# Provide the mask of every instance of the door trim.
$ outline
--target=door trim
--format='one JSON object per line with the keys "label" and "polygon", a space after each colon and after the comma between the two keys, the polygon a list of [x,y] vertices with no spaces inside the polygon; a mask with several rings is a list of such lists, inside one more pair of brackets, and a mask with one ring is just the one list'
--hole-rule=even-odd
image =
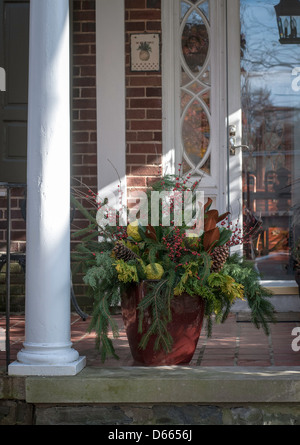
{"label": "door trim", "polygon": [[124,56],[125,40],[125,6],[123,0],[112,1],[108,0],[96,0],[96,32],[97,102],[97,123],[98,189],[99,193],[106,195],[118,190],[119,176],[122,183],[122,190],[126,190],[126,150],[125,83],[125,60]]}
{"label": "door trim", "polygon": [[175,62],[174,43],[180,44],[178,37],[175,34],[174,21],[179,21],[179,0],[162,0],[162,58],[162,84],[163,88],[162,93],[162,105],[163,127],[163,174],[175,174],[175,162],[176,157],[175,148],[175,103],[178,103],[174,96],[175,86]]}
{"label": "door trim", "polygon": [[[218,7],[213,6],[211,13],[214,17],[215,28],[218,32],[211,31],[211,47],[223,49],[211,52],[211,64],[215,67],[212,82],[216,86],[212,91],[211,103],[214,123],[216,130],[213,135],[214,139],[212,146],[212,156],[215,155],[215,159],[212,158],[212,177],[206,177],[203,187],[206,196],[212,197],[219,211],[225,211],[227,207],[227,131],[225,127],[227,114],[226,93],[226,69],[224,69],[226,62],[226,0],[218,0]],[[175,51],[175,44],[180,49],[180,35],[176,33],[175,23],[180,23],[180,2],[172,0],[162,0],[162,69],[163,103],[163,174],[177,174],[178,165],[177,152],[179,152],[179,132],[177,110],[180,110],[180,96],[176,87],[180,84],[178,77],[180,73],[176,68],[180,66],[179,51]]]}
{"label": "door trim", "polygon": [[[230,125],[235,125],[236,129],[236,146],[241,145],[242,135],[242,129],[241,125],[242,119],[240,81],[240,0],[226,1],[227,5],[227,50],[226,54],[227,76],[227,142],[228,145],[228,129]],[[228,209],[231,213],[234,220],[241,219],[243,198],[242,193],[242,151],[238,148],[234,156],[229,155],[229,146],[227,149],[228,156],[227,201]]]}

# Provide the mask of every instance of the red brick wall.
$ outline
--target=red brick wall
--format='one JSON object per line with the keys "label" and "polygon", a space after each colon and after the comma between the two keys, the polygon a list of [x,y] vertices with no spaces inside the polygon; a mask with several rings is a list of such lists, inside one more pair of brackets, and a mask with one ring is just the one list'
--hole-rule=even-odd
{"label": "red brick wall", "polygon": [[[72,184],[76,191],[77,198],[79,193],[85,197],[88,193],[88,189],[92,189],[94,193],[97,192],[97,132],[96,97],[96,25],[95,0],[75,0],[73,4],[73,91],[72,111],[73,115],[72,126],[71,172],[72,178]],[[87,222],[78,210],[76,212],[70,228],[72,232],[87,226]],[[85,206],[89,207],[88,203],[84,198],[82,202]],[[77,242],[72,240],[72,250]]]}
{"label": "red brick wall", "polygon": [[[12,188],[11,191],[11,210],[10,214],[11,220],[11,245],[10,249],[12,253],[20,252],[24,252],[26,248],[26,224],[23,217],[21,210],[21,204],[25,197],[25,190],[22,188]],[[6,253],[7,225],[7,200],[6,196],[0,196],[0,252]],[[0,191],[2,194],[6,193],[6,189],[1,188]]]}
{"label": "red brick wall", "polygon": [[[150,184],[152,179],[158,175],[158,167],[161,163],[162,143],[162,100],[161,73],[147,72],[130,72],[130,37],[131,33],[148,32],[161,33],[161,0],[125,0],[125,18],[126,40],[125,54],[126,62],[126,115],[127,165],[128,187],[144,187]],[[96,108],[96,59],[95,28],[95,0],[74,0],[74,30],[73,61],[74,65],[73,110],[73,175],[78,179],[95,190],[97,185]]]}
{"label": "red brick wall", "polygon": [[[93,189],[97,188],[97,137],[96,130],[97,126],[96,117],[96,37],[95,30],[96,26],[95,7],[95,0],[74,0],[73,25],[73,113],[72,136],[72,176]],[[78,185],[76,180],[73,185]]]}
{"label": "red brick wall", "polygon": [[[72,164],[71,168],[72,182],[75,191],[75,195],[78,199],[79,194],[84,197],[81,201],[85,207],[90,207],[89,202],[84,198],[86,195],[90,196],[87,190],[91,189],[95,194],[97,191],[97,131],[96,94],[96,25],[95,0],[75,0],[73,4],[73,91],[72,111],[73,113],[72,128],[72,154],[71,158]],[[73,276],[73,285],[75,294],[81,307],[86,307],[85,301],[86,290],[80,275]],[[81,213],[77,210],[71,224],[71,232],[86,227],[88,223]],[[77,240],[72,238],[71,249],[75,250]]]}
{"label": "red brick wall", "polygon": [[[161,72],[130,72],[130,37],[131,33],[149,32],[161,33],[161,17],[160,0],[125,0],[125,14],[126,44],[124,57],[126,62],[126,110],[127,172],[128,184],[129,188],[146,188],[159,174],[159,169],[162,159],[162,97]],[[72,124],[72,185],[77,187],[80,183],[97,192],[97,143],[96,94],[96,33],[95,0],[73,0],[73,86],[72,111],[73,115]],[[22,193],[13,190],[12,213],[12,251],[25,251],[26,247],[25,223],[20,213],[20,202],[23,197]],[[5,215],[6,198],[0,197],[0,250],[5,251],[6,228]],[[86,222],[77,211],[72,224],[72,231],[86,226]],[[85,194],[86,190],[83,186],[79,188]]]}
{"label": "red brick wall", "polygon": [[125,0],[126,60],[126,119],[127,129],[126,133],[127,147],[127,181],[129,189],[134,188],[144,188],[151,184],[152,181],[157,178],[162,159],[162,96],[161,73],[153,72],[131,72],[130,67],[130,37],[132,33],[141,33],[146,32],[161,33],[161,9],[160,0]]}

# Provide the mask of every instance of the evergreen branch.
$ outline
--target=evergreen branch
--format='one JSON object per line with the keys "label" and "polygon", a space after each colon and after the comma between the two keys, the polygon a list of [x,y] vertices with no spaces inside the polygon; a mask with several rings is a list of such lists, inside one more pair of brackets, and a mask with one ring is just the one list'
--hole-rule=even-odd
{"label": "evergreen branch", "polygon": [[71,196],[71,201],[80,211],[85,218],[89,220],[91,223],[96,225],[97,223],[96,218],[92,216],[88,210],[72,195]]}
{"label": "evergreen branch", "polygon": [[253,264],[236,254],[229,257],[223,271],[233,277],[236,281],[244,286],[245,297],[251,310],[251,317],[252,321],[257,328],[262,327],[266,335],[269,335],[269,322],[276,323],[276,317],[274,314],[274,308],[272,304],[268,299],[272,296],[272,292],[267,289],[260,284],[259,279],[260,278],[258,272],[254,269]]}
{"label": "evergreen branch", "polygon": [[139,322],[139,332],[142,332],[144,313],[145,310],[151,311],[152,317],[151,324],[149,328],[142,338],[139,346],[143,349],[145,349],[151,336],[155,334],[156,338],[154,346],[155,350],[159,349],[160,346],[167,352],[171,350],[172,344],[172,339],[167,329],[167,324],[170,319],[170,310],[165,303],[167,295],[167,301],[170,302],[170,290],[167,285],[167,280],[163,280],[153,285],[151,290],[149,289],[147,293],[139,304],[140,313]]}
{"label": "evergreen branch", "polygon": [[[99,234],[98,232],[94,233],[94,231],[96,231],[97,226],[93,224],[94,225],[89,225],[88,227],[84,228],[72,233],[72,238],[77,238],[85,236],[87,234],[91,234],[89,233],[93,232],[94,236],[97,235],[99,236]],[[82,241],[85,241],[85,239],[82,239]]]}

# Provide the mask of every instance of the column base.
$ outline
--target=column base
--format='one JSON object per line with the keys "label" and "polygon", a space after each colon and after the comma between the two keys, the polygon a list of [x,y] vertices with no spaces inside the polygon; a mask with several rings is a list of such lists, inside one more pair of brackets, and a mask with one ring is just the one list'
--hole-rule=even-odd
{"label": "column base", "polygon": [[56,365],[54,364],[49,365],[43,364],[24,364],[17,361],[11,363],[8,367],[8,375],[15,376],[73,376],[78,374],[86,365],[86,357],[79,357],[76,361],[69,363]]}

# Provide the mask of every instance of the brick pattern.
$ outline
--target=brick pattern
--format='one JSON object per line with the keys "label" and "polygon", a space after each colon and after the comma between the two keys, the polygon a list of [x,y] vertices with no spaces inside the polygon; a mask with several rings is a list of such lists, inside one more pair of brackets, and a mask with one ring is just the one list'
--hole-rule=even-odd
{"label": "brick pattern", "polygon": [[[92,188],[97,187],[97,136],[96,132],[97,128],[96,113],[96,37],[95,30],[96,26],[95,7],[95,0],[74,0],[73,23],[73,112],[72,135],[72,177]],[[74,185],[79,184],[75,180]]]}
{"label": "brick pattern", "polygon": [[127,170],[127,182],[129,190],[134,189],[144,189],[152,183],[159,175],[159,167],[162,161],[162,95],[161,72],[131,72],[130,65],[130,40],[131,34],[147,32],[153,32],[161,34],[161,8],[160,1],[139,0],[125,0],[125,20],[126,42],[126,112]]}
{"label": "brick pattern", "polygon": [[[26,249],[26,230],[25,213],[21,211],[22,203],[24,203],[25,195],[26,191],[22,188],[13,188],[11,191],[11,210],[10,214],[11,222],[11,238],[10,249],[11,253],[23,253]],[[24,309],[25,277],[21,266],[16,262],[12,261],[10,271],[11,282],[10,289],[10,303],[12,311],[23,311]],[[0,196],[0,256],[4,253],[6,254],[7,243],[6,239],[7,235],[7,200],[6,196]],[[7,297],[6,296],[6,265],[4,264],[0,273],[0,311],[6,310],[5,309]],[[7,189],[0,189],[1,193],[4,195]]]}
{"label": "brick pattern", "polygon": [[[277,313],[278,323],[269,323],[270,334],[268,336],[251,322],[249,317],[243,321],[237,313],[230,313],[225,323],[214,323],[212,336],[208,338],[205,324],[203,326],[197,347],[193,359],[188,366],[201,367],[227,366],[234,367],[238,371],[239,367],[265,367],[267,372],[269,367],[276,366],[291,367],[300,365],[300,353],[292,350],[291,343],[294,338],[291,334],[294,328],[300,326],[299,313]],[[114,320],[119,330],[119,337],[114,340],[111,330],[110,334],[117,354],[120,358],[119,362],[110,356],[103,364],[100,355],[95,346],[95,333],[86,333],[88,321],[82,321],[78,315],[72,315],[71,340],[79,354],[87,357],[87,366],[107,368],[134,365],[121,315],[115,315]],[[11,320],[11,338],[13,346],[11,352],[11,359],[14,360],[24,340],[24,316],[14,315]],[[0,351],[0,367],[5,365],[5,353]],[[5,318],[0,316],[0,328],[5,326]]]}
{"label": "brick pattern", "polygon": [[[90,207],[89,202],[84,197],[89,194],[89,190],[97,193],[97,124],[96,101],[96,25],[95,0],[75,0],[73,4],[73,93],[72,150],[72,165],[71,169],[72,181],[72,185],[76,190],[75,194],[78,199],[79,194],[83,196],[82,203],[85,207]],[[73,279],[73,285],[75,294],[80,305],[86,307],[85,302],[80,302],[82,296],[86,295],[86,290],[81,277],[78,273]],[[89,224],[79,211],[76,211],[71,224],[71,232],[85,227]],[[76,244],[78,240],[72,238],[71,245],[71,250],[75,250]]]}
{"label": "brick pattern", "polygon": [[[11,253],[20,252],[24,252],[26,248],[26,224],[23,216],[21,210],[21,204],[25,197],[25,190],[22,188],[15,188],[11,190],[11,211],[10,215],[11,221]],[[6,189],[2,188],[0,190],[6,196],[0,196],[0,252],[6,252],[7,226],[7,208]]]}
{"label": "brick pattern", "polygon": [[[97,187],[97,126],[96,103],[96,27],[95,0],[75,0],[73,4],[73,91],[72,111],[73,113],[72,128],[72,165],[71,169],[72,181],[72,185],[76,190],[76,197],[79,193],[85,196],[89,188],[96,193]],[[77,210],[71,226],[72,231],[85,227],[88,223]],[[87,206],[87,202],[84,198],[81,202]],[[73,248],[76,242],[72,242]]]}

